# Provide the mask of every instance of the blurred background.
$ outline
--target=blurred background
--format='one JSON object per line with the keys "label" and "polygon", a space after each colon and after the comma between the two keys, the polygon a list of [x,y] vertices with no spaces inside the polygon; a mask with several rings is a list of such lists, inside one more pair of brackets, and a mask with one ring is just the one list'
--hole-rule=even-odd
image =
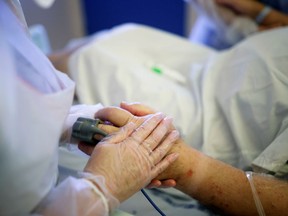
{"label": "blurred background", "polygon": [[61,49],[70,39],[79,38],[83,36],[92,34],[101,30],[104,30],[123,23],[132,22],[152,26],[184,37],[188,36],[195,20],[196,14],[188,3],[183,0],[133,0],[125,0],[121,1],[115,0],[57,0],[49,10],[40,8],[32,0],[22,0],[21,2],[26,18],[28,26],[37,24],[41,24],[46,28],[52,50]]}

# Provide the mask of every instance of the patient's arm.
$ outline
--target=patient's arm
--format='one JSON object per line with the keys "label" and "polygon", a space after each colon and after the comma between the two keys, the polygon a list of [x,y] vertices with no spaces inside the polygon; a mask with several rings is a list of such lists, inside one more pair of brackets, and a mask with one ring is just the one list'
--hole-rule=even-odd
{"label": "patient's arm", "polygon": [[64,73],[68,74],[68,60],[70,56],[73,52],[71,49],[71,51],[66,49],[61,49],[63,50],[54,51],[56,52],[51,53],[47,56],[55,68],[60,71]]}
{"label": "patient's arm", "polygon": [[[205,204],[215,207],[224,212],[230,215],[258,215],[249,182],[245,174],[242,170],[238,169],[207,156],[185,144],[183,140],[179,139],[170,152],[177,152],[180,154],[176,162],[175,162],[158,177],[160,179],[175,179],[177,183],[176,188]],[[283,181],[277,180],[268,176],[256,175],[253,181],[265,211],[266,215],[285,215],[288,210],[288,183]],[[116,125],[130,120],[131,118],[127,113],[118,109],[108,108],[107,113],[104,109],[97,114],[103,117],[108,118],[111,122],[116,121]],[[149,109],[138,104],[131,105],[121,104],[122,107],[140,115],[144,114]]]}
{"label": "patient's arm", "polygon": [[[250,17],[250,18],[255,19],[260,13],[264,7],[264,5],[258,1],[252,0],[244,0],[246,1],[240,0],[215,0],[218,4],[226,7],[232,10],[238,14],[239,14]],[[286,14],[282,13],[279,11],[272,9],[268,15],[264,18],[263,22],[261,22],[259,26],[259,30],[264,30],[276,27],[283,26],[287,26],[288,24],[288,17]]]}
{"label": "patient's arm", "polygon": [[55,68],[60,71],[67,74],[69,76],[68,64],[70,56],[79,49],[87,45],[89,46],[89,43],[92,39],[92,37],[88,37],[84,38],[84,36],[81,41],[75,45],[74,46],[70,46],[68,45],[58,50],[56,50],[48,54],[47,56]]}
{"label": "patient's arm", "polygon": [[[175,178],[177,183],[176,188],[181,191],[200,201],[204,204],[215,207],[229,215],[258,215],[250,186],[245,174],[242,170],[238,169],[207,156],[185,144],[181,139],[173,149],[173,151],[179,152],[180,154],[176,162],[162,174],[159,178]],[[256,175],[253,180],[260,199],[265,211],[266,215],[285,215],[288,210],[288,182],[280,181],[268,176]]]}

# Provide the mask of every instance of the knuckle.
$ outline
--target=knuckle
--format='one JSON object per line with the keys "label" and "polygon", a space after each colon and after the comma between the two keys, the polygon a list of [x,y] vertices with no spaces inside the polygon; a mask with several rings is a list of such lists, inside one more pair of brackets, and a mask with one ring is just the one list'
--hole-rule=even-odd
{"label": "knuckle", "polygon": [[152,133],[149,138],[149,143],[153,145],[155,145],[159,143],[160,139],[159,135],[154,133]]}

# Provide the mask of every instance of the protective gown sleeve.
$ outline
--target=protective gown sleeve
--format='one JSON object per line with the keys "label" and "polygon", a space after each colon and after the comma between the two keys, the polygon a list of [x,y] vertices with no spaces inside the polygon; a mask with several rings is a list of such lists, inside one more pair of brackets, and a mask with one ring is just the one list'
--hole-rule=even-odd
{"label": "protective gown sleeve", "polygon": [[57,187],[53,188],[50,192],[38,206],[33,213],[36,214],[46,215],[79,216],[77,215],[85,216],[89,215],[100,216],[109,215],[113,210],[119,206],[119,201],[109,193],[106,188],[104,176],[95,176],[91,177],[89,173],[89,178],[81,178],[77,179],[73,177],[69,177],[58,185]]}

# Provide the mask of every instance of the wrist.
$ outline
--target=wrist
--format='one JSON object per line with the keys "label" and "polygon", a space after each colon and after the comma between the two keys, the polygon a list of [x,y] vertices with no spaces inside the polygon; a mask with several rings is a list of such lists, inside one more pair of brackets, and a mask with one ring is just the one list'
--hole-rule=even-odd
{"label": "wrist", "polygon": [[271,11],[272,11],[271,7],[267,6],[266,6],[262,8],[260,12],[259,11],[255,18],[256,23],[259,25],[263,23],[263,22]]}
{"label": "wrist", "polygon": [[185,151],[186,162],[184,163],[188,165],[189,166],[183,167],[182,172],[178,177],[177,179],[177,183],[176,188],[181,191],[188,194],[193,197],[198,194],[198,190],[202,188],[204,188],[200,185],[205,184],[206,179],[210,176],[207,176],[207,170],[209,170],[209,163],[208,165],[209,159],[207,162],[208,157],[200,152],[190,147],[187,149]]}
{"label": "wrist", "polygon": [[91,183],[91,187],[96,194],[100,197],[105,207],[106,204],[107,211],[111,212],[110,213],[120,205],[120,204],[119,200],[112,195],[109,191],[105,182],[105,178],[102,176],[96,176],[90,173],[86,172],[79,173],[82,178]]}
{"label": "wrist", "polygon": [[176,141],[172,148],[167,154],[169,154],[178,153],[179,155],[176,161],[175,161],[157,177],[158,180],[162,180],[173,179],[177,182],[178,182],[178,180],[182,178],[182,176],[184,173],[184,171],[189,163],[188,158],[186,153],[189,151],[190,147],[186,145],[182,139],[180,139]]}

